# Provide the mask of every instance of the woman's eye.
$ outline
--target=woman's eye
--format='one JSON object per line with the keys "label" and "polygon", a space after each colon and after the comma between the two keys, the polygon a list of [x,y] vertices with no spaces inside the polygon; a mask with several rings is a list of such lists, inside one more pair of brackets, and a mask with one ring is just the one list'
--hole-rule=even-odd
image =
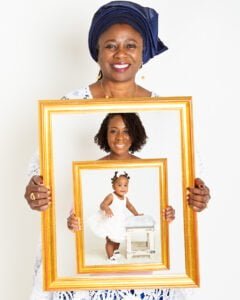
{"label": "woman's eye", "polygon": [[111,130],[110,131],[111,134],[115,134],[116,132],[117,131],[113,129]]}
{"label": "woman's eye", "polygon": [[106,47],[108,49],[115,49],[116,47],[116,45],[114,44],[107,44]]}
{"label": "woman's eye", "polygon": [[136,48],[136,44],[129,44],[128,43],[127,48],[131,49],[135,49]]}

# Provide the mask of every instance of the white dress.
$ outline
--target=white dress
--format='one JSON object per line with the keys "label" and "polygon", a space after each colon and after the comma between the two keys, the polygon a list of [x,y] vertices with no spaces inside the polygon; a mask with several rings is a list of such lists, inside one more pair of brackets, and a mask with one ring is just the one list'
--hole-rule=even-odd
{"label": "white dress", "polygon": [[[30,296],[30,300],[186,300],[185,296],[189,293],[184,289],[142,289],[120,290],[107,290],[85,291],[72,291],[44,292],[42,288],[42,266],[41,247],[41,243],[39,243],[36,258],[34,270],[33,287],[32,292]],[[89,87],[85,88],[79,89],[65,95],[62,99],[93,99]],[[34,175],[39,175],[39,155],[35,154],[30,163],[28,175],[31,177]],[[157,94],[152,93],[152,97],[157,97]]]}
{"label": "white dress", "polygon": [[95,235],[104,238],[108,237],[112,241],[117,243],[121,243],[125,238],[126,229],[125,231],[126,207],[126,203],[127,199],[125,195],[123,199],[120,199],[115,193],[111,193],[111,194],[113,198],[112,202],[109,206],[112,211],[113,215],[112,217],[108,217],[103,210],[98,210],[97,214],[93,215],[89,218],[88,223],[91,229]]}

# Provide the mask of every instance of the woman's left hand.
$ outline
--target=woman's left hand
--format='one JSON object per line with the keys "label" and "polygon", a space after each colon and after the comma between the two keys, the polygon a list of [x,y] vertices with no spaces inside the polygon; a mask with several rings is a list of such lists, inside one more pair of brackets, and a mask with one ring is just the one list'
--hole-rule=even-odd
{"label": "woman's left hand", "polygon": [[175,211],[173,207],[171,206],[167,206],[163,211],[163,216],[168,223],[172,222],[175,218]]}
{"label": "woman's left hand", "polygon": [[210,194],[210,190],[200,178],[196,178],[194,181],[194,187],[190,187],[187,189],[189,192],[187,196],[187,200],[189,205],[194,211],[199,212],[200,212],[206,208],[209,201],[211,197]]}

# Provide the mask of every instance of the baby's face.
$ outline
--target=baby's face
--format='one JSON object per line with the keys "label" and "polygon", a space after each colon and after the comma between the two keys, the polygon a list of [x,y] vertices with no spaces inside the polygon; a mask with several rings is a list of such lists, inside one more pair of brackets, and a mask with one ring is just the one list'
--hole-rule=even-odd
{"label": "baby's face", "polygon": [[116,194],[120,196],[124,196],[128,191],[128,179],[126,177],[122,176],[120,176],[113,184],[113,188]]}

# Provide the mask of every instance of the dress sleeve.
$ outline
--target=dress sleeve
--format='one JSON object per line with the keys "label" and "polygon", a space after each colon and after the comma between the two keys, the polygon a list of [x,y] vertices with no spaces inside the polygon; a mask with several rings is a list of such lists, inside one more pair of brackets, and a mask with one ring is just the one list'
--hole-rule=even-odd
{"label": "dress sleeve", "polygon": [[83,88],[77,89],[73,91],[68,93],[63,97],[62,96],[62,100],[77,99],[92,99],[92,97],[89,87],[87,87]]}
{"label": "dress sleeve", "polygon": [[35,175],[40,175],[40,171],[39,154],[37,150],[32,156],[30,161],[29,163],[27,175],[29,179],[30,178]]}

